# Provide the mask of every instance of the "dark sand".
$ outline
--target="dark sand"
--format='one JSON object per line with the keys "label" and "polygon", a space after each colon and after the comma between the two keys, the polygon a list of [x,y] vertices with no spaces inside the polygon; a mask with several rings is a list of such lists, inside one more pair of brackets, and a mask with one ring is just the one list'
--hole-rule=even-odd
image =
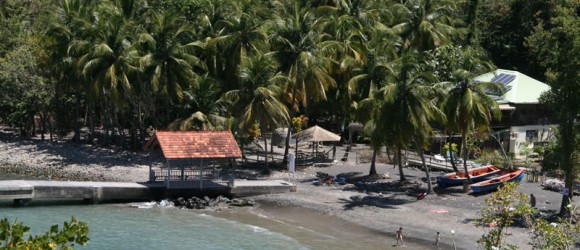
{"label": "dark sand", "polygon": [[[260,202],[257,207],[249,209],[242,209],[225,210],[210,213],[215,216],[257,226],[282,234],[289,236],[312,249],[387,249],[396,247],[396,240],[394,236],[394,232],[385,232],[368,228],[358,224],[346,221],[334,216],[297,206],[289,206],[268,202]],[[440,244],[438,247],[434,245],[435,237],[431,240],[420,240],[406,237],[404,247],[410,249],[452,249],[451,245]]]}
{"label": "dark sand", "polygon": [[[238,214],[236,210],[218,214],[246,223],[259,226],[288,235],[316,249],[345,248],[372,249],[393,247],[395,232],[401,225],[404,229],[407,249],[437,249],[433,245],[437,231],[441,231],[441,249],[451,246],[454,238],[459,249],[478,249],[477,240],[489,229],[475,226],[474,220],[479,219],[481,209],[486,206],[484,201],[490,194],[476,196],[463,193],[460,187],[437,190],[422,200],[415,199],[416,192],[425,188],[424,172],[411,168],[405,168],[405,175],[411,181],[402,188],[393,187],[399,178],[397,169],[387,164],[377,164],[379,175],[388,175],[390,178],[368,183],[368,189],[358,189],[351,185],[314,186],[311,182],[319,171],[334,175],[342,175],[352,178],[368,174],[370,163],[360,163],[361,156],[368,150],[368,146],[358,145],[348,155],[348,159],[327,167],[303,167],[291,178],[286,171],[275,171],[269,176],[263,178],[292,180],[297,186],[297,192],[253,197],[260,205],[249,213]],[[147,154],[131,152],[118,152],[114,150],[83,145],[74,145],[63,142],[41,142],[37,139],[24,140],[0,129],[0,172],[21,175],[32,175],[47,179],[49,174],[59,179],[103,181],[147,181],[149,158]],[[539,210],[550,214],[558,211],[562,197],[559,193],[542,189],[541,183],[524,181],[518,188],[519,193],[535,194]],[[526,228],[511,227],[507,242],[523,249],[529,249],[530,235]],[[276,223],[296,225],[296,230],[282,229],[291,227],[276,227]],[[344,155],[345,147],[337,147],[337,160]],[[283,149],[275,147],[276,161],[280,160]],[[443,173],[432,172],[430,176],[435,177]],[[256,155],[248,155],[249,159],[255,159]],[[328,146],[321,150],[328,151]],[[456,235],[450,234],[453,229]],[[579,204],[576,198],[575,205]]]}

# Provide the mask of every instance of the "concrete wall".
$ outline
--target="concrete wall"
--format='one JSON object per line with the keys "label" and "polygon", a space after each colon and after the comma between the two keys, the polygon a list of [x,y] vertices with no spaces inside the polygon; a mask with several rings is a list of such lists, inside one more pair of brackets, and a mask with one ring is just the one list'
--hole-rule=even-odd
{"label": "concrete wall", "polygon": [[510,139],[509,148],[508,152],[512,152],[515,153],[516,158],[526,158],[520,155],[522,149],[527,143],[527,147],[532,148],[539,142],[545,142],[550,141],[554,139],[554,133],[558,125],[530,125],[528,126],[515,126],[510,128]]}

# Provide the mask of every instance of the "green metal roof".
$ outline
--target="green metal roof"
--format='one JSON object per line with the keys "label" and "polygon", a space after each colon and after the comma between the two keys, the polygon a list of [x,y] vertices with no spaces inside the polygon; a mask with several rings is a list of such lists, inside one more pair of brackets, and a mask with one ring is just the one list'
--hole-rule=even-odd
{"label": "green metal roof", "polygon": [[474,80],[481,81],[489,81],[495,76],[501,74],[506,74],[515,76],[515,79],[508,83],[506,86],[511,87],[501,98],[498,103],[530,104],[535,104],[539,103],[539,98],[542,93],[550,89],[550,87],[546,84],[517,71],[513,71],[501,69],[481,75],[474,78]]}

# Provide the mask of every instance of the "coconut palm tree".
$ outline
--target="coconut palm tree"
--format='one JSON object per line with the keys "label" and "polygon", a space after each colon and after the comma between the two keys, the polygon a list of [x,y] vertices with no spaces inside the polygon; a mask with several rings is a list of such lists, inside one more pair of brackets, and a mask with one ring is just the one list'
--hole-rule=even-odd
{"label": "coconut palm tree", "polygon": [[401,181],[405,179],[402,169],[401,154],[401,150],[406,148],[410,143],[414,143],[417,150],[421,158],[427,179],[428,189],[428,193],[432,192],[432,188],[429,171],[425,163],[425,158],[423,152],[423,148],[428,146],[428,139],[432,132],[432,128],[429,122],[437,117],[441,119],[444,115],[437,107],[433,99],[438,90],[438,86],[434,85],[435,78],[432,73],[428,72],[422,70],[417,59],[420,53],[416,51],[408,51],[399,59],[394,61],[394,74],[389,77],[389,83],[377,92],[377,98],[381,101],[377,121],[377,129],[381,131],[380,133],[386,136],[386,140],[393,144],[396,148]]}
{"label": "coconut palm tree", "polygon": [[[467,134],[470,129],[474,129],[481,132],[487,132],[489,129],[489,125],[492,119],[500,120],[501,116],[501,112],[497,104],[494,99],[490,97],[489,93],[501,93],[503,90],[503,85],[499,83],[485,82],[481,82],[473,80],[475,74],[469,70],[459,69],[454,73],[454,85],[447,94],[447,98],[443,101],[442,108],[447,116],[447,120],[451,121],[448,126],[459,128],[462,138],[462,148],[464,171],[467,172],[467,158],[469,154],[467,148]],[[467,182],[471,182],[469,175],[467,175]]]}
{"label": "coconut palm tree", "polygon": [[99,16],[91,30],[91,34],[88,38],[88,44],[86,53],[81,56],[79,60],[79,65],[82,65],[82,74],[88,80],[102,102],[102,107],[104,111],[106,126],[105,138],[104,144],[108,143],[108,134],[111,128],[114,135],[116,130],[121,136],[121,140],[125,137],[124,132],[120,125],[118,114],[122,104],[124,104],[124,97],[131,92],[132,80],[138,73],[138,68],[133,65],[134,52],[132,35],[135,29],[135,21],[136,9],[139,3],[135,1],[126,1],[118,0],[108,4],[104,3],[99,6]]}
{"label": "coconut palm tree", "polygon": [[[44,34],[46,39],[46,43],[44,43],[50,62],[52,74],[57,78],[55,89],[57,101],[61,107],[57,108],[57,121],[61,121],[65,120],[62,116],[71,109],[65,107],[66,103],[63,98],[70,93],[75,93],[74,108],[75,119],[73,141],[80,141],[80,126],[79,122],[81,115],[81,102],[83,98],[90,108],[94,105],[96,94],[82,75],[82,69],[78,63],[79,57],[84,54],[88,46],[88,36],[91,34],[90,29],[94,21],[94,11],[99,1],[65,0],[59,0],[50,12],[52,21],[48,25],[48,27]],[[89,140],[91,141],[94,134],[94,127],[91,121]]]}
{"label": "coconut palm tree", "polygon": [[229,84],[226,89],[242,88],[241,82],[238,78],[237,69],[243,63],[246,56],[263,53],[268,47],[268,36],[262,28],[264,21],[256,13],[250,12],[241,12],[237,15],[233,15],[225,19],[217,21],[214,26],[218,31],[215,37],[211,38],[207,41],[207,47],[212,56],[209,65],[212,72],[215,76],[221,78],[224,83]]}
{"label": "coconut palm tree", "polygon": [[432,49],[442,45],[449,41],[451,36],[456,31],[452,25],[452,15],[456,9],[454,1],[444,0],[437,1],[429,0],[407,0],[402,3],[393,5],[392,9],[395,16],[395,25],[391,28],[402,37],[404,48],[413,48],[422,51]]}
{"label": "coconut palm tree", "polygon": [[266,132],[271,131],[288,123],[290,119],[287,107],[280,99],[283,95],[284,85],[288,83],[288,78],[283,75],[275,73],[278,69],[274,59],[266,55],[256,55],[248,58],[244,58],[243,66],[240,65],[239,76],[243,83],[244,88],[225,92],[222,99],[232,104],[231,107],[243,108],[240,125],[243,131],[248,131],[255,123],[259,124],[263,136],[266,165],[268,168],[268,152],[267,148]]}
{"label": "coconut palm tree", "polygon": [[[276,21],[276,31],[272,36],[272,41],[273,55],[280,64],[282,73],[283,71],[291,81],[287,88],[287,97],[290,108],[290,117],[295,114],[298,105],[307,106],[309,102],[313,101],[326,100],[326,92],[328,88],[335,85],[335,80],[329,75],[329,70],[333,62],[326,57],[323,52],[325,48],[322,46],[325,41],[325,35],[316,28],[322,24],[322,19],[316,17],[308,9],[300,7],[298,1],[294,1],[287,4]],[[286,139],[286,147],[284,157],[284,162],[286,162],[289,149],[289,137],[292,126],[290,119],[288,123],[289,128],[288,135]]]}
{"label": "coconut palm tree", "polygon": [[139,62],[139,67],[145,74],[146,83],[150,84],[153,92],[163,97],[163,101],[166,111],[166,123],[172,119],[170,107],[172,103],[180,103],[183,99],[183,94],[191,85],[195,83],[196,71],[203,72],[205,68],[205,64],[197,57],[196,50],[203,50],[203,44],[195,41],[190,40],[194,34],[193,29],[187,24],[183,18],[170,12],[150,10],[147,13],[146,17],[148,25],[138,34],[137,47],[140,55]]}
{"label": "coconut palm tree", "polygon": [[189,89],[183,92],[184,96],[182,104],[179,107],[181,117],[175,120],[168,126],[170,130],[218,130],[229,129],[228,124],[231,119],[225,116],[226,110],[224,103],[220,98],[221,91],[219,82],[207,73],[196,79],[196,84],[191,85]]}

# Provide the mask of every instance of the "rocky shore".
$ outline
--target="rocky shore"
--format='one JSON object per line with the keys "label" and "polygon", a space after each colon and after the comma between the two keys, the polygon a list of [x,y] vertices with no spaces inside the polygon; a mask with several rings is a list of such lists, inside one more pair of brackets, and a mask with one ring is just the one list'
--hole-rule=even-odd
{"label": "rocky shore", "polygon": [[67,142],[58,142],[42,141],[38,139],[22,139],[4,128],[0,130],[0,172],[46,179],[77,181],[102,181],[137,182],[147,181],[150,161],[146,154],[97,147],[84,144],[74,144]]}
{"label": "rocky shore", "polygon": [[[304,167],[292,175],[285,171],[275,171],[269,176],[262,178],[282,179],[289,180],[297,185],[297,192],[280,194],[274,194],[252,197],[257,203],[255,210],[260,212],[260,204],[271,204],[267,207],[300,207],[370,229],[383,235],[379,240],[385,242],[386,249],[394,246],[394,233],[399,227],[403,227],[410,246],[422,246],[428,249],[447,249],[455,242],[458,249],[478,249],[477,240],[485,233],[486,229],[475,225],[474,221],[480,218],[480,212],[488,195],[475,196],[463,193],[461,187],[442,189],[419,200],[416,194],[425,189],[424,172],[411,168],[406,168],[405,173],[409,181],[402,183],[398,182],[398,170],[387,164],[377,164],[377,170],[381,177],[373,180],[363,179],[369,168],[369,163],[340,162],[324,167]],[[4,131],[0,131],[0,173],[11,173],[47,179],[79,181],[111,181],[142,182],[148,180],[148,167],[150,160],[146,153],[119,151],[87,145],[74,145],[67,142],[44,142],[35,139],[25,140]],[[559,208],[561,197],[557,192],[542,189],[541,183],[524,181],[518,188],[519,192],[536,195],[538,210],[548,213],[555,213]],[[529,249],[529,231],[525,228],[514,227],[509,229],[508,243],[517,245],[522,249]],[[345,181],[326,184],[317,182],[321,173],[331,176],[340,177]],[[300,216],[289,219],[275,209],[267,209],[269,216],[276,219],[300,220]],[[441,246],[430,245],[436,238],[436,232],[441,232]],[[432,172],[431,176],[436,176],[443,173]]]}

